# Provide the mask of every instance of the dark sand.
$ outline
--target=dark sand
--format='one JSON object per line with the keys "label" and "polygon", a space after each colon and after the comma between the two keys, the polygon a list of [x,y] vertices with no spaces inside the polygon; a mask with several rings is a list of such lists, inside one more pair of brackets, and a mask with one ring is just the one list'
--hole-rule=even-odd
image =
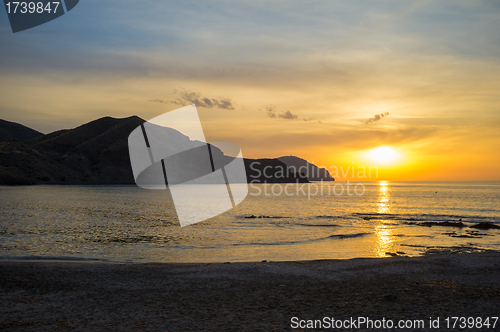
{"label": "dark sand", "polygon": [[[302,319],[321,319],[326,316],[341,319],[363,316],[373,319],[425,319],[427,331],[429,317],[444,319],[450,316],[481,317],[500,316],[500,253],[478,253],[474,254],[439,254],[416,258],[396,257],[381,259],[364,259],[292,262],[209,264],[128,264],[65,262],[0,261],[0,330],[13,331],[116,331],[289,331],[292,316]],[[500,321],[495,329],[500,330]]]}

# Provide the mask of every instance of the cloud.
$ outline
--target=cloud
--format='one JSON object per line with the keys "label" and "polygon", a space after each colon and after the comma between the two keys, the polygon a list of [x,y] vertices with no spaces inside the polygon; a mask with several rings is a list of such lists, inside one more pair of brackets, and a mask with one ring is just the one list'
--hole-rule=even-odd
{"label": "cloud", "polygon": [[[225,136],[217,137],[218,141],[231,139],[238,142],[248,158],[271,157],[288,153],[307,156],[308,151],[329,151],[334,156],[343,158],[344,152],[362,151],[384,145],[399,147],[409,146],[416,147],[425,146],[429,144],[434,144],[437,150],[441,148],[443,144],[435,144],[436,140],[442,142],[441,138],[446,135],[436,127],[406,126],[402,128],[384,129],[369,129],[365,127],[354,126],[347,128],[340,127],[334,130],[326,123],[313,131],[304,131],[290,130],[277,132],[265,128],[254,135],[244,137],[236,132],[229,138]],[[311,153],[315,158],[320,159],[325,157],[317,153]],[[331,146],[335,146],[335,152],[331,151]],[[262,150],[262,146],[267,147]]]}
{"label": "cloud", "polygon": [[307,122],[308,121],[316,121],[318,123],[322,123],[322,121],[314,119],[315,118],[307,118],[309,119],[303,118],[302,120]]}
{"label": "cloud", "polygon": [[280,113],[277,112],[276,106],[267,106],[266,108],[267,116],[273,118],[280,118],[290,120],[301,120],[306,122],[313,121],[317,122],[318,123],[322,123],[322,122],[313,118],[299,118],[299,116],[289,111],[283,111]]}
{"label": "cloud", "polygon": [[161,99],[151,99],[147,101],[150,101],[148,102],[159,103],[169,103],[171,102]]}
{"label": "cloud", "polygon": [[235,110],[233,103],[231,99],[222,97],[215,98],[201,97],[200,93],[194,92],[181,92],[181,96],[176,100],[171,102],[179,105],[194,104],[198,107],[207,108],[214,108],[216,107],[222,109],[231,110]]}
{"label": "cloud", "polygon": [[279,116],[277,117],[285,119],[294,120],[298,119],[298,115],[293,114],[289,111],[287,111],[277,115]]}
{"label": "cloud", "polygon": [[385,113],[376,114],[376,115],[366,121],[366,125],[367,124],[378,121],[383,118],[389,116],[390,114],[389,112],[385,112]]}
{"label": "cloud", "polygon": [[[267,108],[266,106],[267,115],[272,118],[281,118],[289,120],[295,120],[299,119],[298,115],[294,114],[289,111],[284,111],[278,114],[275,106],[268,106]],[[303,119],[306,121],[308,120]]]}
{"label": "cloud", "polygon": [[181,92],[180,97],[175,100],[170,101],[162,99],[151,99],[147,101],[157,103],[169,103],[184,106],[191,104],[195,104],[197,107],[206,108],[217,108],[229,110],[235,110],[234,103],[231,99],[223,97],[213,98],[203,97],[200,93],[194,92]]}
{"label": "cloud", "polygon": [[267,115],[272,118],[276,118],[277,117],[276,114],[276,110],[274,106],[268,106],[267,108],[266,106]]}

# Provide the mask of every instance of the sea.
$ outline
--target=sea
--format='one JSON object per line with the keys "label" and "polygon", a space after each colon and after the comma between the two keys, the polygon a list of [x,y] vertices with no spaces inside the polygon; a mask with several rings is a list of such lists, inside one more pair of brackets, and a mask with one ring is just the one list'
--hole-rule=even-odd
{"label": "sea", "polygon": [[41,185],[34,186],[0,187],[0,260],[70,260],[124,262],[163,262],[190,263],[268,261],[285,261],[428,255],[443,252],[466,253],[500,250],[500,182],[351,182],[337,181],[306,184],[251,184],[246,199],[232,209],[215,217],[190,226],[180,227],[169,190],[147,190],[131,185],[101,186]]}

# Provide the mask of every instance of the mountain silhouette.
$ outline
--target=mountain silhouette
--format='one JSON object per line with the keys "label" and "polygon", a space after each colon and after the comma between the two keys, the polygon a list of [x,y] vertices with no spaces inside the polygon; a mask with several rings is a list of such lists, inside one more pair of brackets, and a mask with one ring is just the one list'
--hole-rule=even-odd
{"label": "mountain silhouette", "polygon": [[[57,184],[136,184],[132,172],[128,146],[128,137],[133,130],[146,121],[136,116],[125,118],[104,117],[71,129],[59,130],[46,135],[19,124],[1,120],[0,125],[0,138],[4,138],[0,143],[0,184],[7,185],[22,185],[42,183]],[[247,173],[247,182],[262,183],[308,182],[306,177],[299,174],[282,171],[287,169],[287,165],[276,159],[245,159],[244,162]],[[198,146],[200,142],[190,140],[187,136],[171,128],[161,128],[161,130],[168,133],[165,148],[169,150],[169,144],[178,148],[180,144],[187,149],[193,146]],[[221,155],[222,151],[211,144],[212,153]],[[189,165],[181,165],[189,170]]]}
{"label": "mountain silhouette", "polygon": [[138,117],[135,116],[123,119],[118,119],[106,117],[93,121],[73,129],[61,130],[23,142],[0,142],[0,184],[68,183],[100,183],[104,184],[125,183],[135,183],[130,169],[127,140],[128,134],[136,127],[145,122]]}
{"label": "mountain silhouette", "polygon": [[43,134],[31,128],[25,126],[18,123],[2,120],[0,118],[0,142],[9,141],[21,141],[21,142],[33,139],[43,135]]}
{"label": "mountain silhouette", "polygon": [[277,158],[281,162],[285,163],[290,170],[305,175],[309,181],[336,181],[331,175],[326,168],[320,168],[315,165],[308,162],[308,161],[295,156],[285,156]]}

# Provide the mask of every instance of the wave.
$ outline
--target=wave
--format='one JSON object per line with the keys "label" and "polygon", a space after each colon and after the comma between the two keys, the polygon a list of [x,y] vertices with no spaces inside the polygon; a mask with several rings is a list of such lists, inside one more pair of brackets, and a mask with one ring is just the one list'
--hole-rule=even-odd
{"label": "wave", "polygon": [[424,222],[408,222],[405,224],[412,225],[422,226],[429,227],[435,226],[450,227],[455,227],[462,228],[467,226],[462,222],[461,221],[455,222],[457,221],[426,221]]}
{"label": "wave", "polygon": [[386,217],[390,217],[395,216],[395,214],[385,213],[354,213],[351,215],[361,217],[364,219],[374,219]]}
{"label": "wave", "polygon": [[[462,228],[466,227],[476,229],[483,230],[500,229],[500,226],[494,224],[490,222],[479,222],[474,225],[467,224],[460,221],[456,222],[457,221],[444,221],[440,222],[430,221],[424,222],[406,222],[407,225],[412,225],[428,227],[436,226],[445,227],[449,227]],[[464,235],[459,237],[465,237]]]}
{"label": "wave", "polygon": [[370,235],[373,233],[355,233],[353,234],[336,234],[328,236],[327,238],[337,238],[341,239],[350,238],[362,237],[363,236]]}
{"label": "wave", "polygon": [[340,225],[334,224],[310,224],[298,223],[297,226],[314,227],[340,227]]}
{"label": "wave", "polygon": [[279,216],[261,215],[255,215],[251,214],[253,215],[248,215],[242,216],[243,218],[248,219],[281,219],[290,218],[292,217]]}
{"label": "wave", "polygon": [[483,223],[496,224],[500,223],[500,221],[493,217],[479,216],[470,216],[447,214],[404,214],[382,213],[353,213],[353,216],[367,220],[390,220],[399,221],[420,222],[424,223],[428,222],[435,223],[457,222],[468,223]]}
{"label": "wave", "polygon": [[106,244],[112,243],[119,244],[130,244],[143,243],[154,244],[152,243],[160,244],[169,243],[173,242],[176,243],[181,240],[187,241],[189,239],[186,237],[182,237],[170,235],[163,236],[149,235],[138,235],[134,236],[125,236],[117,237],[119,236],[111,237],[102,237],[90,239],[90,242]]}
{"label": "wave", "polygon": [[295,241],[268,242],[257,242],[243,243],[231,244],[231,246],[269,246],[288,245],[308,243],[327,240],[336,239],[342,239],[362,237],[363,236],[370,235],[373,233],[354,233],[352,234],[335,234],[325,237]]}

